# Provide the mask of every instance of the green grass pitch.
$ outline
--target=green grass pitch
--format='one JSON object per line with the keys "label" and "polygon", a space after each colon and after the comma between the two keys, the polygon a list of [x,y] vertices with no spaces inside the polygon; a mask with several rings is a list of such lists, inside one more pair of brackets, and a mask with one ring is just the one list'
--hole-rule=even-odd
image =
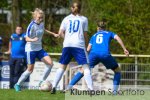
{"label": "green grass pitch", "polygon": [[0,89],[0,100],[65,100],[65,95],[61,93],[58,92],[57,94],[52,94],[54,95],[50,94],[50,92],[44,92],[37,90],[24,90],[20,92],[15,92],[15,90],[13,89]]}
{"label": "green grass pitch", "polygon": [[0,89],[0,100],[150,100],[149,98],[150,96],[150,91],[146,90],[144,95],[119,95],[115,96],[109,95],[102,95],[89,97],[91,96],[87,95],[89,96],[77,95],[73,95],[73,96],[68,93],[66,95],[62,93],[61,94],[58,90],[57,94],[50,94],[50,92],[44,92],[37,90],[24,90],[20,92],[15,92],[15,90],[11,89]]}

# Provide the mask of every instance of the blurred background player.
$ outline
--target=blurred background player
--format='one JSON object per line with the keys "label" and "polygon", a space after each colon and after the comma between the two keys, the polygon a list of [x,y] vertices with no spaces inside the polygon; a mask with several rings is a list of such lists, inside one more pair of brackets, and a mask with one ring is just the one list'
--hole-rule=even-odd
{"label": "blurred background player", "polygon": [[57,70],[55,78],[53,85],[53,88],[51,92],[53,94],[57,93],[56,92],[56,88],[66,68],[67,64],[69,64],[69,63],[73,57],[74,57],[78,64],[81,65],[82,65],[85,78],[87,85],[90,90],[93,90],[92,81],[90,71],[88,64],[89,63],[88,58],[88,56],[86,50],[87,36],[88,26],[88,22],[87,18],[81,15],[80,16],[81,4],[77,2],[74,2],[71,7],[71,14],[64,18],[61,24],[59,32],[59,35],[64,36],[64,40],[63,45],[62,55],[59,62],[60,64],[60,68]]}
{"label": "blurred background player", "polygon": [[23,72],[25,70],[26,66],[25,51],[25,43],[26,45],[25,37],[25,33],[23,33],[23,28],[21,26],[17,26],[15,31],[16,32],[12,34],[10,40],[9,45],[9,49],[6,53],[5,51],[5,54],[11,54],[10,57],[9,63],[10,69],[10,89],[13,88],[14,84],[16,83]]}
{"label": "blurred background player", "polygon": [[2,47],[2,37],[0,35],[0,64],[1,66],[1,62],[3,58]]}
{"label": "blurred background player", "polygon": [[2,37],[0,35],[0,53],[2,53]]}
{"label": "blurred background player", "polygon": [[[116,61],[111,55],[109,46],[112,39],[118,40],[117,41],[121,46],[123,49],[125,55],[128,56],[129,56],[129,52],[128,51],[124,45],[124,44],[119,36],[114,33],[110,31],[107,31],[105,30],[106,26],[106,22],[102,21],[99,21],[97,24],[97,33],[96,33],[92,36],[88,45],[87,50],[89,53],[90,68],[94,68],[94,66],[101,62],[107,69],[111,69],[113,70],[115,74],[114,73],[113,86],[113,91],[116,92],[117,92],[118,86],[120,83],[121,76],[121,72],[120,67],[119,67],[117,62]],[[78,72],[73,78],[69,84],[69,85],[66,90],[71,89],[73,85],[75,85],[83,76],[84,75],[80,72]]]}
{"label": "blurred background player", "polygon": [[[26,32],[26,36],[25,37],[27,42],[25,48],[26,55],[27,59],[27,63],[28,67],[26,71],[22,74],[18,81],[15,85],[14,87],[16,91],[21,91],[20,84],[21,86],[21,83],[25,81],[29,75],[33,72],[35,61],[36,57],[37,58],[45,63],[46,65],[45,69],[44,74],[42,77],[41,81],[47,80],[46,79],[51,71],[51,69],[53,65],[52,59],[49,56],[42,48],[42,39],[44,32],[44,25],[43,21],[44,13],[41,9],[37,8],[33,11],[35,12],[32,12],[33,16],[33,20],[29,25]],[[53,34],[54,36],[58,36],[54,33]],[[52,32],[51,33],[52,35]]]}

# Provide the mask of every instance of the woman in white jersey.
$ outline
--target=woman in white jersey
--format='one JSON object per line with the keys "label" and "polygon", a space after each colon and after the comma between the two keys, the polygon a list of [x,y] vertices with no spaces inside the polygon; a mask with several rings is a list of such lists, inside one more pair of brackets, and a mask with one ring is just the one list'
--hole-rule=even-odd
{"label": "woman in white jersey", "polygon": [[62,76],[65,71],[67,65],[71,60],[73,57],[77,61],[78,65],[82,65],[85,80],[87,84],[87,87],[91,90],[93,90],[91,74],[90,76],[90,70],[88,64],[88,58],[86,50],[87,36],[88,26],[88,22],[87,18],[81,15],[80,12],[81,8],[81,4],[78,2],[74,2],[71,7],[71,14],[65,17],[62,22],[60,27],[59,34],[59,35],[64,36],[64,40],[63,45],[62,55],[59,62],[60,64],[60,68],[57,70],[55,78],[53,85],[53,88],[51,92],[53,94],[57,93],[56,92],[56,88]]}
{"label": "woman in white jersey", "polygon": [[[33,19],[29,25],[26,32],[26,40],[27,42],[25,48],[26,55],[28,67],[26,71],[22,74],[18,81],[15,85],[14,87],[16,91],[21,91],[20,84],[21,86],[21,83],[25,81],[29,75],[33,72],[35,61],[36,57],[37,58],[42,61],[46,64],[46,69],[45,67],[44,75],[42,77],[41,81],[47,80],[46,79],[48,76],[50,72],[53,65],[52,59],[51,59],[47,53],[47,52],[44,51],[42,47],[42,39],[44,32],[44,25],[43,21],[44,13],[41,9],[37,8],[36,8],[33,13],[32,11]],[[56,38],[58,35],[52,32],[46,30],[46,32],[47,32],[55,36]]]}

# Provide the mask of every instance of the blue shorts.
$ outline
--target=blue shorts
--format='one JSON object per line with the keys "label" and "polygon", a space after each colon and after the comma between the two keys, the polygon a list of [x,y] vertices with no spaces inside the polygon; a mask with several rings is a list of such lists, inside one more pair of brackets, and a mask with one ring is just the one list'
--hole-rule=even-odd
{"label": "blue shorts", "polygon": [[118,64],[114,58],[109,54],[103,55],[105,54],[99,54],[91,53],[89,54],[90,68],[94,68],[94,66],[101,62],[107,69],[112,69],[113,70],[117,68],[118,66]]}
{"label": "blue shorts", "polygon": [[75,59],[79,65],[88,64],[89,62],[87,53],[84,49],[73,47],[65,47],[64,49],[63,47],[62,54],[62,55],[59,62],[60,63],[65,65],[69,64],[69,63],[73,57]]}
{"label": "blue shorts", "polygon": [[39,51],[32,51],[26,52],[26,53],[27,64],[34,64],[37,57],[40,61],[43,57],[48,56],[47,52],[42,49]]}

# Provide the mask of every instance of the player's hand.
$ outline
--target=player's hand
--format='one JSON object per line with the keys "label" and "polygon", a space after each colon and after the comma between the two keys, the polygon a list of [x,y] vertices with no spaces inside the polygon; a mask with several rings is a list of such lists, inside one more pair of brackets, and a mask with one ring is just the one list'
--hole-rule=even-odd
{"label": "player's hand", "polygon": [[54,34],[54,37],[60,37],[59,34]]}
{"label": "player's hand", "polygon": [[10,51],[6,51],[6,52],[3,53],[5,54],[10,54]]}
{"label": "player's hand", "polygon": [[126,49],[125,48],[124,53],[126,56],[129,56],[129,51]]}
{"label": "player's hand", "polygon": [[32,39],[32,42],[38,41],[38,38],[36,37]]}

